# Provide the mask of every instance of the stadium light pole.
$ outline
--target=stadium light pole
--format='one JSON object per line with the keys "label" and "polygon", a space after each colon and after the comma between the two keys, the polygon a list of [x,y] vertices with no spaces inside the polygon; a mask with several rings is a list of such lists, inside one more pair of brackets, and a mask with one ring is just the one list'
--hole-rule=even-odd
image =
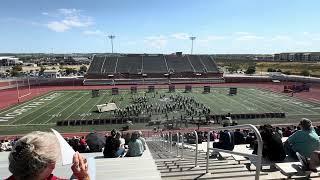
{"label": "stadium light pole", "polygon": [[114,53],[113,48],[113,38],[114,40],[116,36],[114,35],[108,35],[109,40],[110,38],[112,50],[112,55]]}
{"label": "stadium light pole", "polygon": [[190,36],[192,37],[189,37],[192,43],[191,44],[191,56],[193,53],[193,43],[196,38],[195,36]]}

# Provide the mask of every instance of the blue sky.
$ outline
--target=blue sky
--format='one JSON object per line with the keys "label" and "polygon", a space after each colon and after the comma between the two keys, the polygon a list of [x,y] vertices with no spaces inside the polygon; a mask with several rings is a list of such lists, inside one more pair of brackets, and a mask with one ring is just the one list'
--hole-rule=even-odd
{"label": "blue sky", "polygon": [[185,53],[190,53],[191,42],[188,37],[193,36],[197,37],[194,43],[194,53],[274,53],[288,51],[320,51],[320,10],[320,0],[191,0],[77,0],[2,0],[0,8],[0,53],[9,52],[45,52],[49,53],[92,52],[111,52],[110,42],[106,39],[106,35],[112,34],[116,36],[114,43],[115,52],[128,53],[171,53],[177,51],[181,51]]}

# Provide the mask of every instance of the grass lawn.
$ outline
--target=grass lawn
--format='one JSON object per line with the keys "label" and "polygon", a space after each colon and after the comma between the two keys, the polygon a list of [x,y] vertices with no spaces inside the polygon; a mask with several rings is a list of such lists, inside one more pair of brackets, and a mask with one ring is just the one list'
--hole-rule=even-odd
{"label": "grass lawn", "polygon": [[[97,112],[96,105],[111,102],[115,102],[120,109],[132,104],[130,91],[126,90],[120,90],[120,95],[111,95],[111,90],[100,90],[100,97],[92,98],[90,90],[73,91],[59,91],[51,92],[43,96],[35,98],[32,100],[4,110],[0,111],[0,120],[8,120],[6,121],[0,121],[0,134],[20,134],[29,132],[35,130],[47,130],[54,128],[62,132],[73,132],[97,130],[109,130],[113,128],[120,128],[124,125],[119,124],[111,125],[73,126],[64,127],[55,125],[58,120],[73,120],[96,119],[100,119],[112,117],[114,113],[108,112],[101,113]],[[146,95],[150,99],[149,103],[152,104],[162,103],[160,96],[165,94],[168,97],[175,94],[185,96],[191,96],[198,102],[203,104],[211,110],[211,114],[246,113],[285,112],[287,118],[275,119],[258,119],[238,120],[239,123],[250,123],[254,124],[275,123],[297,123],[303,116],[315,121],[320,119],[320,104],[305,101],[284,95],[260,89],[248,88],[238,88],[238,94],[234,96],[228,96],[228,88],[211,88],[211,93],[207,94],[202,94],[203,88],[193,88],[192,93],[183,93],[184,89],[177,89],[175,93],[168,93],[168,89],[156,90],[156,94],[139,91],[137,96],[142,96]],[[164,119],[163,114],[152,115],[152,120],[159,120]],[[168,117],[179,117],[184,112],[171,112]],[[133,124],[135,129],[147,128],[144,124]]]}

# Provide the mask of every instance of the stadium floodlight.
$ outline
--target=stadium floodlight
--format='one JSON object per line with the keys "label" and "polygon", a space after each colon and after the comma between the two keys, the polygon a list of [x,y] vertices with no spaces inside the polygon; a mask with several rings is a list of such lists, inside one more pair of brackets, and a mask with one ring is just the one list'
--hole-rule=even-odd
{"label": "stadium floodlight", "polygon": [[109,40],[110,38],[112,50],[112,55],[114,53],[113,48],[113,38],[114,40],[116,36],[114,35],[108,35]]}
{"label": "stadium floodlight", "polygon": [[191,54],[193,54],[193,43],[196,38],[195,36],[190,36],[192,37],[189,37],[192,43],[191,46]]}

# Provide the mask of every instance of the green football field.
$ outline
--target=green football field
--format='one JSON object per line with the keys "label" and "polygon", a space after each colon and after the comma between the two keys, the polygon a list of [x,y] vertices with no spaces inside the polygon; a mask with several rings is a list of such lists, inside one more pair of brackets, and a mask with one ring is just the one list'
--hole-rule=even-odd
{"label": "green football field", "polygon": [[[132,103],[132,95],[129,90],[120,90],[119,95],[111,95],[111,90],[100,90],[100,97],[92,98],[91,90],[78,90],[76,91],[54,91],[13,107],[0,111],[0,134],[19,134],[28,132],[34,130],[47,130],[50,128],[55,128],[62,132],[73,132],[97,130],[108,130],[112,128],[120,128],[124,125],[107,125],[73,126],[56,126],[56,122],[60,120],[79,120],[100,119],[113,117],[113,113],[109,112],[99,113],[95,105],[113,102],[120,108],[124,108]],[[229,88],[211,88],[211,93],[207,94],[203,94],[203,88],[193,88],[191,93],[184,93],[184,89],[177,89],[175,93],[168,93],[168,89],[156,90],[156,93],[145,93],[145,90],[139,90],[135,97],[146,96],[151,99],[150,104],[154,104],[161,103],[164,96],[168,97],[172,95],[190,96],[210,109],[210,114],[217,114],[238,113],[240,114],[247,113],[286,112],[286,118],[277,118],[250,119],[238,120],[239,124],[248,123],[256,124],[273,123],[297,123],[303,116],[315,121],[320,120],[320,104],[299,99],[261,89],[245,88],[238,88],[238,94],[233,96],[228,95]],[[164,119],[164,115],[160,114],[152,116],[151,120],[159,120]],[[181,113],[176,111],[169,114],[169,118],[176,117],[180,117]],[[142,124],[133,124],[134,128],[149,128]]]}

